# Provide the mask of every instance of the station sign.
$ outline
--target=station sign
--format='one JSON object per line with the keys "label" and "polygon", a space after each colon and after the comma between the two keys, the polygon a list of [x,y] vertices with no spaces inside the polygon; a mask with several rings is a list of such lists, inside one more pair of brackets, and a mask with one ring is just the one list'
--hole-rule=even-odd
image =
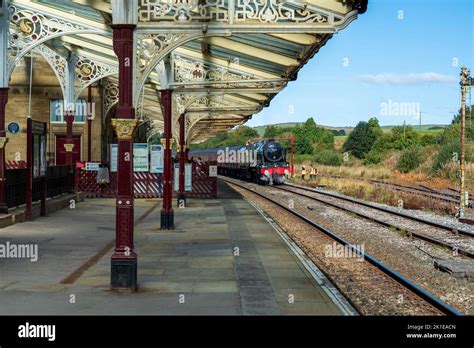
{"label": "station sign", "polygon": [[19,133],[21,129],[19,123],[15,122],[10,122],[7,126],[7,130],[9,133],[14,135]]}
{"label": "station sign", "polygon": [[99,163],[91,162],[86,162],[85,166],[85,170],[88,171],[98,171],[99,169]]}
{"label": "station sign", "polygon": [[213,165],[211,166],[209,166],[209,177],[217,177],[217,166]]}

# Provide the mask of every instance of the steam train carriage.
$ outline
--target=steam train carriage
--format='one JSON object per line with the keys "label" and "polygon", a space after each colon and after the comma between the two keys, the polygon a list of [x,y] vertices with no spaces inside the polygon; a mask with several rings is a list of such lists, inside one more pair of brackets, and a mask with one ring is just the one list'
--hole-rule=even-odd
{"label": "steam train carriage", "polygon": [[237,146],[197,151],[192,151],[189,156],[200,157],[204,160],[217,160],[218,168],[218,173],[221,175],[239,178],[245,180],[253,181],[260,184],[271,184],[276,185],[283,184],[286,176],[290,174],[290,166],[286,159],[286,152],[279,143],[272,139],[265,139],[245,146]]}

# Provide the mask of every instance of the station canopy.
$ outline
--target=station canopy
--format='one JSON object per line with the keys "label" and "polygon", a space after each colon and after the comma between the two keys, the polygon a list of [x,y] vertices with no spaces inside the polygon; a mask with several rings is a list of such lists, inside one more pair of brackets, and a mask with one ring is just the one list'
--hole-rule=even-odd
{"label": "station canopy", "polygon": [[[137,117],[143,122],[149,122],[153,133],[163,131],[163,122],[160,89],[173,89],[173,133],[178,134],[177,120],[181,113],[186,113],[186,133],[188,143],[198,143],[245,122],[269,104],[276,95],[297,77],[298,72],[334,34],[348,26],[367,7],[367,0],[170,0],[105,1],[101,0],[10,0],[9,69],[11,73],[19,59],[31,50],[47,59],[57,76],[65,96],[69,93],[69,100],[77,98],[86,87],[93,83],[100,83],[104,89],[104,114],[109,113],[117,102],[118,62],[113,49],[112,26],[121,17],[132,16],[137,25],[136,34],[136,77],[134,83],[134,101]],[[67,59],[74,58],[74,89],[68,88]]]}

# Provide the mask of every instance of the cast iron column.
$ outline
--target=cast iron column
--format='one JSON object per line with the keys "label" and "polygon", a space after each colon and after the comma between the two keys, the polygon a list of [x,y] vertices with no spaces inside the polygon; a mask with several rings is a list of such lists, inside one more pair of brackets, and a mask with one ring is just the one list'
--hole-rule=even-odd
{"label": "cast iron column", "polygon": [[70,166],[70,172],[72,171],[73,161],[73,155],[72,157],[74,147],[73,138],[73,129],[74,113],[72,110],[68,110],[65,112],[66,126],[66,140],[64,145],[66,152],[66,164]]}
{"label": "cast iron column", "polygon": [[87,142],[88,146],[87,159],[88,162],[91,162],[92,148],[92,133],[91,135],[92,129],[92,118],[93,116],[91,112],[92,108],[92,86],[90,85],[88,86],[88,90],[87,121],[87,133],[88,131]]}
{"label": "cast iron column", "polygon": [[163,207],[161,211],[161,229],[174,229],[174,213],[172,207],[172,197],[171,160],[171,133],[172,111],[172,89],[161,90],[161,101],[164,111],[164,135],[165,139],[164,146],[164,163],[163,186]]}
{"label": "cast iron column", "polygon": [[179,177],[179,193],[177,199],[177,203],[179,207],[186,206],[185,185],[185,160],[186,162],[185,153],[185,115],[184,113],[179,116]]}
{"label": "cast iron column", "polygon": [[137,286],[137,255],[134,251],[133,235],[134,227],[133,154],[133,134],[137,125],[133,103],[133,41],[135,25],[123,24],[112,25],[113,33],[113,46],[119,62],[119,99],[116,111],[116,118],[111,121],[117,135],[118,145],[117,191],[116,202],[116,240],[115,251],[111,259],[111,288],[124,288],[136,290]]}
{"label": "cast iron column", "polygon": [[189,162],[190,158],[189,160],[189,144],[186,144],[185,151],[185,161],[188,162]]}
{"label": "cast iron column", "polygon": [[5,129],[5,121],[6,105],[8,101],[8,92],[9,88],[2,87],[4,88],[0,88],[0,213],[8,214],[8,208],[6,202],[6,179],[5,174],[6,174],[5,151],[5,146],[7,141]]}

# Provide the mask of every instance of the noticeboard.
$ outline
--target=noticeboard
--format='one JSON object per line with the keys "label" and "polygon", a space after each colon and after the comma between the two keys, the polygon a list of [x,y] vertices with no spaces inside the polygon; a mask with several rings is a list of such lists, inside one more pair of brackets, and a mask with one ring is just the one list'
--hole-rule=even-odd
{"label": "noticeboard", "polygon": [[153,173],[163,173],[164,171],[164,155],[163,146],[159,145],[151,145],[150,152],[150,172]]}
{"label": "noticeboard", "polygon": [[[147,143],[134,143],[133,146],[133,172],[149,172],[149,151]],[[110,172],[117,172],[118,162],[118,144],[110,144]]]}
{"label": "noticeboard", "polygon": [[46,174],[47,167],[46,154],[46,123],[33,121],[32,124],[32,134],[31,134],[33,142],[32,146],[33,154],[32,162],[33,166],[33,178],[44,177]]}
{"label": "noticeboard", "polygon": [[118,150],[118,144],[111,144],[110,147],[110,171],[113,172],[117,172],[117,168],[118,166],[117,162]]}
{"label": "noticeboard", "polygon": [[179,190],[179,163],[174,163],[174,173],[173,184],[174,188],[173,188],[175,192],[178,192]]}
{"label": "noticeboard", "polygon": [[192,191],[192,164],[190,163],[186,163],[185,166],[185,191]]}
{"label": "noticeboard", "polygon": [[148,144],[146,143],[134,143],[133,146],[133,171],[136,172],[148,172],[149,170],[149,153]]}

